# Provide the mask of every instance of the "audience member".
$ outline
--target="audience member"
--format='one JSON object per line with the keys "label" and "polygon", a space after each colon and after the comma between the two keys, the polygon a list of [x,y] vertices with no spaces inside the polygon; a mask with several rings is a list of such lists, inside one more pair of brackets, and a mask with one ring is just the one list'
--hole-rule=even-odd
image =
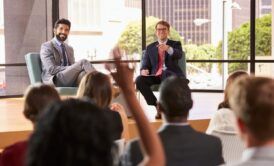
{"label": "audience member", "polygon": [[[141,67],[141,75],[137,77],[136,82],[137,89],[139,90],[144,97],[148,105],[152,105],[156,107],[157,100],[155,96],[150,88],[151,85],[160,84],[163,80],[172,75],[176,75],[180,76],[185,77],[182,71],[178,65],[178,61],[184,53],[180,41],[175,41],[168,39],[168,37],[170,30],[170,26],[168,22],[164,21],[159,21],[155,27],[155,33],[158,39],[159,40],[147,46],[142,62]],[[161,119],[161,114],[157,109],[156,119]]]}
{"label": "audience member", "polygon": [[[39,84],[40,85],[31,86],[27,89],[24,98],[24,108],[23,113],[28,120],[29,120],[35,125],[37,118],[46,107],[51,103],[55,101],[60,101],[60,98],[56,90],[52,87],[47,85]],[[16,143],[4,149],[4,150],[0,158],[0,165],[3,166],[22,166],[24,165],[25,157],[25,153],[27,148],[28,140],[24,140]]]}
{"label": "audience member", "polygon": [[73,99],[71,99],[61,102],[56,103],[46,110],[38,121],[36,128],[29,142],[29,146],[27,156],[27,166],[50,166],[73,165],[113,165],[112,151],[113,143],[109,129],[109,123],[103,111],[98,107],[90,102]]}
{"label": "audience member", "polygon": [[46,42],[41,45],[40,57],[42,62],[42,75],[41,75],[43,83],[48,84],[53,84],[56,86],[70,87],[74,87],[78,85],[83,76],[87,73],[95,70],[93,66],[87,60],[83,59],[75,63],[74,52],[72,47],[65,43],[70,31],[71,25],[70,21],[66,19],[57,20],[54,26],[54,33],[55,37],[51,40]]}
{"label": "audience member", "polygon": [[[113,127],[113,133],[114,140],[120,139],[121,137],[121,133],[124,137],[126,132],[127,133],[128,133],[127,120],[123,107],[117,103],[115,104],[110,104],[112,99],[113,86],[112,85],[110,79],[110,77],[100,72],[95,71],[85,75],[80,84],[78,89],[77,96],[79,98],[87,97],[88,98],[95,102],[99,107],[105,110],[106,115],[110,118],[109,120],[112,124],[111,123],[111,127]],[[123,118],[120,117],[125,117]]]}
{"label": "audience member", "polygon": [[242,153],[244,149],[244,145],[243,143],[237,135],[236,123],[236,119],[234,114],[230,107],[230,105],[228,101],[228,90],[232,83],[238,78],[244,76],[249,76],[247,75],[249,74],[244,71],[236,71],[229,75],[224,92],[224,100],[219,104],[218,109],[210,121],[208,129],[207,129],[206,133],[209,134],[216,136],[220,138],[222,142],[223,152],[223,154],[226,164],[230,164],[239,160]]}
{"label": "audience member", "polygon": [[243,154],[242,161],[237,165],[246,166],[274,166],[274,100],[274,80],[270,78],[260,77],[256,77],[252,76],[250,77],[243,77],[236,81],[229,89],[228,93],[229,99],[229,103],[236,116],[236,120],[239,131],[241,138],[245,143],[246,149]]}
{"label": "audience member", "polygon": [[[167,161],[167,165],[200,165],[207,166],[218,165],[224,163],[222,155],[222,149],[221,142],[218,138],[201,133],[196,131],[188,124],[187,119],[189,112],[193,105],[193,101],[191,97],[191,93],[190,89],[188,85],[188,80],[181,77],[172,76],[163,81],[160,87],[160,94],[159,98],[158,109],[162,112],[164,119],[164,125],[160,128],[159,133],[164,148]],[[133,140],[132,142],[128,143],[125,154],[121,162],[125,165],[136,165],[143,159],[140,146],[139,140]]]}

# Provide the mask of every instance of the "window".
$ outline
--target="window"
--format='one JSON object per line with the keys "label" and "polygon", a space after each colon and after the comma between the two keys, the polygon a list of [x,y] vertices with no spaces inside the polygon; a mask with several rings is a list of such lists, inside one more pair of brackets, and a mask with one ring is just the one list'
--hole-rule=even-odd
{"label": "window", "polygon": [[[73,46],[76,60],[84,58],[91,60],[104,60],[110,58],[109,53],[112,48],[118,43],[124,50],[125,54],[127,54],[128,58],[139,59],[141,51],[141,0],[117,0],[110,5],[108,0],[68,0],[68,18],[71,20],[72,24],[71,32],[69,38],[69,44]],[[97,65],[97,69],[102,69],[103,65]]]}
{"label": "window", "polygon": [[101,30],[102,26],[101,2],[103,2],[99,0],[68,0],[68,15],[69,19],[73,22],[73,30],[80,31],[78,30],[85,31],[96,31]]}
{"label": "window", "polygon": [[[250,5],[251,1],[229,1],[221,1],[199,0],[192,1],[186,0],[182,0],[182,3],[168,3],[164,8],[159,6],[163,0],[159,0],[159,3],[151,5],[150,0],[146,0],[146,16],[152,16],[156,19],[163,19],[169,22],[174,29],[170,38],[182,41],[188,62],[187,65],[187,76],[190,80],[190,85],[192,89],[208,89],[221,90],[224,88],[227,76],[232,72],[238,70],[244,70],[249,72],[251,63],[250,58],[250,41],[249,37],[250,31]],[[265,15],[266,12],[270,13],[271,7],[271,0],[261,0],[261,3],[256,3],[257,14],[256,27],[256,59],[267,60],[274,59],[271,55],[271,19],[270,15]],[[273,66],[273,63],[261,63],[255,62],[256,72],[257,75],[264,73],[269,76],[273,76],[274,70],[269,66]],[[151,12],[153,7],[156,7],[157,12]],[[223,15],[223,7],[225,10],[225,15]],[[152,34],[147,34],[147,38]],[[173,34],[179,34],[180,37],[177,36]],[[173,23],[175,19],[177,23]],[[148,20],[146,24],[150,24]],[[166,17],[167,14],[171,17]],[[176,19],[181,18],[180,21]],[[223,27],[223,22],[225,26]]]}

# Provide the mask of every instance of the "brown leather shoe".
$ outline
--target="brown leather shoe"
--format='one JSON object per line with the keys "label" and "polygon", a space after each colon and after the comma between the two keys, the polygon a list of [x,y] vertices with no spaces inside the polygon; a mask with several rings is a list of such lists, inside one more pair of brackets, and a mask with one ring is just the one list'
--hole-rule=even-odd
{"label": "brown leather shoe", "polygon": [[157,112],[156,116],[155,114],[155,119],[162,119],[161,114],[162,113]]}
{"label": "brown leather shoe", "polygon": [[161,111],[159,110],[159,106],[157,104],[155,107],[157,112],[155,116],[155,119],[162,119],[161,115]]}

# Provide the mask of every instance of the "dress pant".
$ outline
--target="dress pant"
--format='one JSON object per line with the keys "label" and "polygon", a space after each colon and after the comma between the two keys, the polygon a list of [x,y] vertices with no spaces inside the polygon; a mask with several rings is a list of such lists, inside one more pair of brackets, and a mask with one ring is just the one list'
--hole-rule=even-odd
{"label": "dress pant", "polygon": [[53,80],[54,80],[54,84],[58,87],[77,87],[80,81],[85,74],[90,72],[95,71],[95,69],[90,62],[84,59],[81,60],[69,66],[64,70],[56,74]]}
{"label": "dress pant", "polygon": [[161,77],[157,76],[143,76],[141,75],[136,78],[136,86],[137,88],[141,93],[144,97],[148,105],[152,105],[156,106],[157,104],[157,99],[153,93],[150,87],[153,85],[160,84],[161,82]]}

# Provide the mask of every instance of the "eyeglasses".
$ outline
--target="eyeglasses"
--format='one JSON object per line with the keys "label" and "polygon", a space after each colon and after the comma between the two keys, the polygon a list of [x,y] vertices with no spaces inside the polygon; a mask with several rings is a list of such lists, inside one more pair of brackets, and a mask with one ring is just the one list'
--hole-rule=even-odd
{"label": "eyeglasses", "polygon": [[167,31],[167,28],[158,28],[155,30],[160,31]]}

